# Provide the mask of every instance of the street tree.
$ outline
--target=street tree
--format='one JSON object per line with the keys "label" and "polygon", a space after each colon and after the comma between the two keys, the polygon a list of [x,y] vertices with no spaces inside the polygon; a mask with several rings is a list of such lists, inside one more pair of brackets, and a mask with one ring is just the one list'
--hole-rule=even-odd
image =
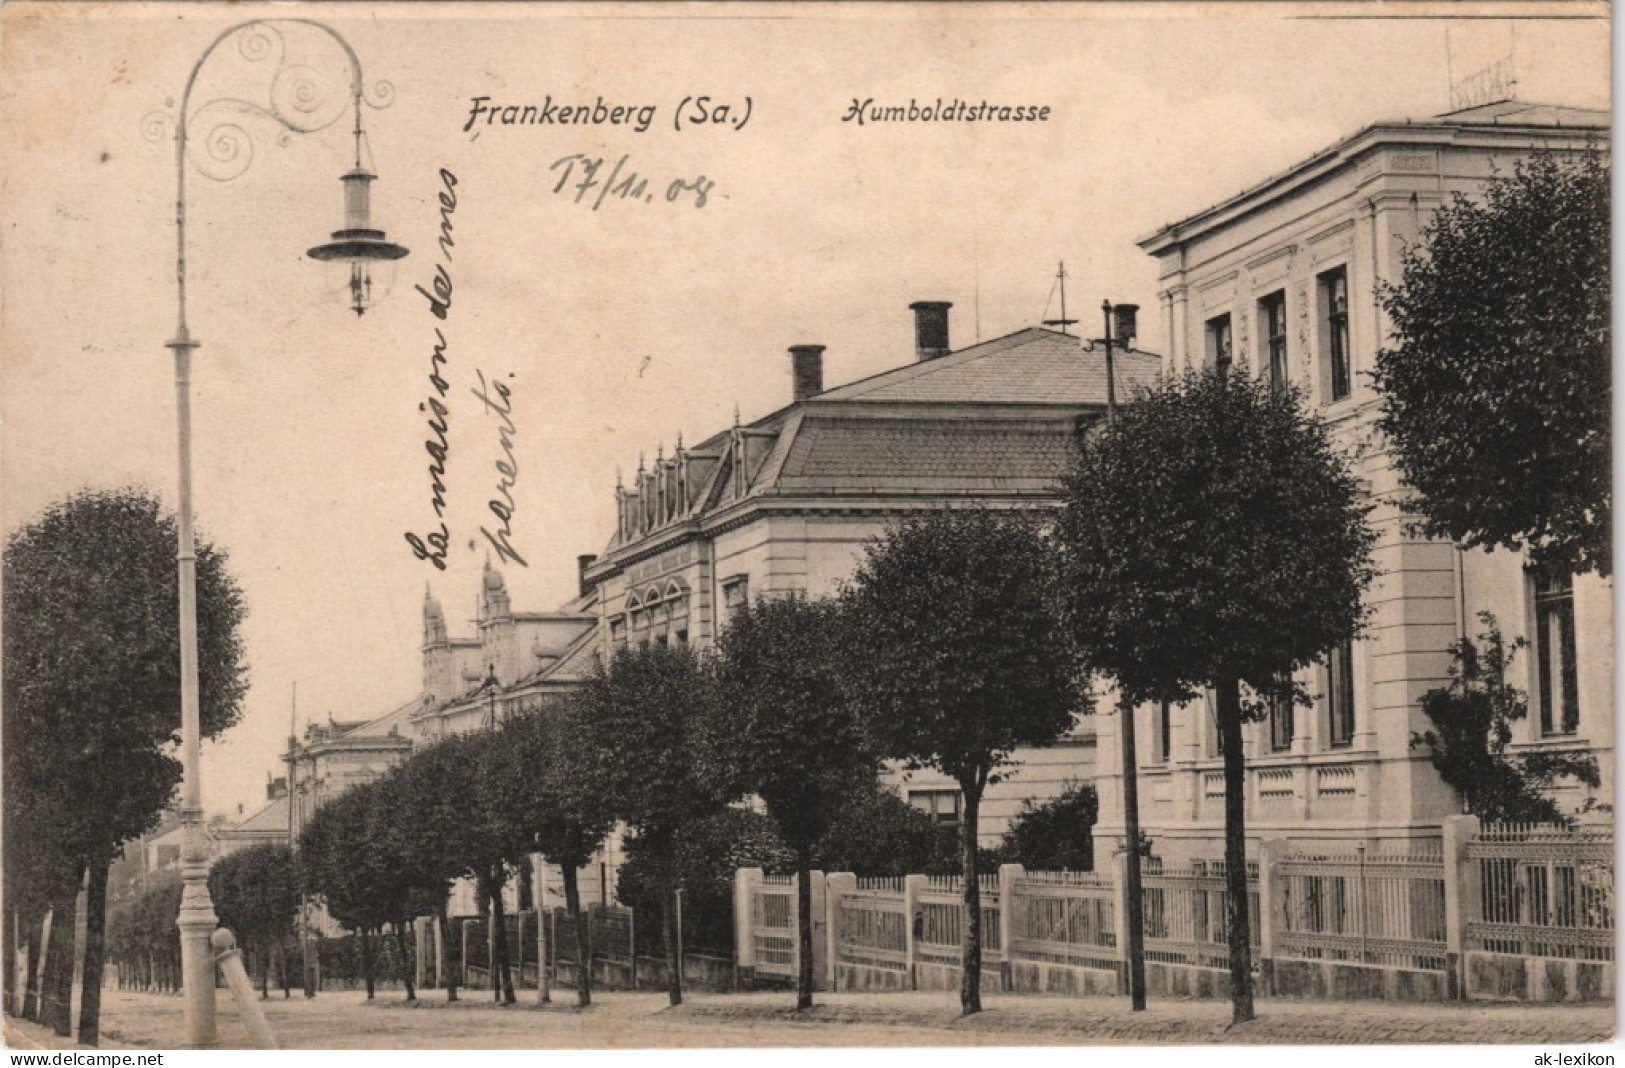
{"label": "street tree", "polygon": [[1527,645],[1522,638],[1507,643],[1494,616],[1487,612],[1479,614],[1484,630],[1475,642],[1464,638],[1453,645],[1449,684],[1424,693],[1420,707],[1434,727],[1411,736],[1411,748],[1424,748],[1439,776],[1461,796],[1468,811],[1489,822],[1570,823],[1548,791],[1559,779],[1570,778],[1594,789],[1600,785],[1599,769],[1593,755],[1559,751],[1516,752],[1511,748],[1514,724],[1528,717],[1528,695],[1508,679],[1515,655]]}
{"label": "street tree", "polygon": [[682,1003],[682,975],[674,919],[683,836],[695,823],[719,810],[727,798],[719,783],[714,756],[707,752],[707,719],[715,709],[716,687],[707,665],[687,645],[654,645],[618,649],[606,668],[589,678],[576,695],[585,764],[579,770],[584,784],[643,842],[662,888],[661,913],[668,968],[668,997],[672,1006]]}
{"label": "street tree", "polygon": [[392,846],[396,807],[392,793],[397,781],[388,776],[348,789],[316,811],[300,833],[298,861],[305,891],[320,896],[330,916],[357,936],[362,948],[363,977],[369,1000],[375,996],[372,936],[387,927],[394,928],[404,990],[408,1001],[416,999],[407,959],[406,927],[416,912],[416,885],[401,853]]}
{"label": "street tree", "polygon": [[183,886],[177,872],[158,872],[139,892],[109,909],[107,932],[108,951],[118,966],[123,984],[161,992],[175,992],[180,986],[180,943],[177,923]]}
{"label": "street tree", "polygon": [[[419,749],[379,781],[387,782],[388,816],[379,827],[380,842],[399,866],[401,883],[415,901],[432,902],[439,945],[444,946],[449,927],[447,900],[454,880],[476,873],[465,844],[467,796],[470,774],[467,748],[456,735]],[[455,953],[440,958],[449,1002],[458,1000],[457,991],[462,982]]]}
{"label": "street tree", "polygon": [[[75,892],[88,875],[88,919],[84,965],[87,974],[101,973],[108,866],[122,844],[153,828],[179,782],[181,765],[171,754],[180,729],[180,662],[175,522],[154,497],[139,489],[86,490],[53,505],[8,538],[4,558],[3,717],[4,803],[8,818],[5,865],[8,900],[34,903],[30,927],[44,919],[37,906],[45,901],[60,922],[54,923],[44,1004],[48,1023],[67,1035],[71,984],[71,951]],[[200,720],[203,737],[214,737],[237,721],[247,684],[239,627],[245,613],[242,593],[227,569],[225,555],[199,539],[196,562]],[[79,1040],[94,1045],[99,1029],[100,983],[83,983]],[[13,899],[8,891],[31,884],[30,890]]]}
{"label": "street tree", "polygon": [[977,850],[980,799],[1016,747],[1047,745],[1069,728],[1084,699],[1072,646],[1064,625],[1054,554],[1037,516],[970,507],[936,512],[898,524],[869,546],[851,585],[844,590],[845,684],[882,756],[947,774],[958,785],[963,801],[960,842],[963,907],[961,1006],[966,1015],[980,1011],[981,921]]}
{"label": "street tree", "polygon": [[1376,358],[1374,383],[1383,400],[1379,422],[1406,483],[1416,491],[1421,530],[1472,547],[1526,550],[1532,562],[1574,572],[1611,573],[1611,376],[1610,169],[1602,150],[1562,157],[1544,151],[1516,164],[1512,174],[1490,179],[1478,201],[1459,195],[1435,214],[1416,245],[1405,252],[1402,280],[1380,294],[1393,325],[1393,341]]}
{"label": "street tree", "polygon": [[797,1009],[813,1005],[812,872],[815,851],[851,795],[872,787],[879,766],[853,705],[843,699],[840,675],[839,606],[834,600],[808,600],[799,596],[760,600],[739,607],[719,637],[717,667],[720,690],[712,746],[736,792],[755,795],[762,800],[782,839],[795,853],[798,880],[800,965],[797,986]]}
{"label": "street tree", "polygon": [[458,853],[466,874],[475,878],[481,900],[489,904],[487,940],[494,1000],[512,1005],[516,1000],[505,930],[506,904],[504,893],[511,871],[521,868],[534,850],[535,829],[525,810],[524,795],[534,790],[535,771],[516,760],[509,732],[493,729],[459,735],[450,744],[461,756],[466,772],[461,794],[465,804],[464,832],[460,840]]}
{"label": "street tree", "polygon": [[259,964],[262,998],[268,997],[270,962],[273,951],[279,951],[293,933],[293,925],[299,909],[300,892],[291,849],[286,844],[262,843],[227,855],[213,865],[208,876],[210,896],[221,925],[231,930]]}
{"label": "street tree", "polygon": [[[1370,554],[1374,541],[1356,482],[1333,449],[1324,426],[1306,411],[1294,391],[1277,391],[1244,375],[1211,370],[1166,381],[1123,410],[1116,422],[1082,437],[1076,466],[1064,483],[1065,505],[1059,519],[1073,631],[1090,664],[1115,680],[1125,715],[1141,702],[1186,702],[1211,689],[1225,767],[1225,841],[1233,1013],[1237,1022],[1253,1018],[1245,866],[1242,724],[1263,715],[1269,700],[1309,700],[1291,677],[1357,634],[1364,618],[1362,596],[1373,575]],[[1242,684],[1255,696],[1243,701]]]}
{"label": "street tree", "polygon": [[[591,1004],[591,961],[590,926],[582,912],[578,875],[613,827],[615,818],[604,796],[591,787],[591,768],[597,756],[584,747],[588,733],[579,703],[569,696],[550,705],[508,719],[499,732],[499,751],[505,755],[503,779],[516,824],[548,862],[560,867],[567,910],[576,933],[578,970],[577,999],[583,1007]],[[538,910],[538,922],[546,921]]]}

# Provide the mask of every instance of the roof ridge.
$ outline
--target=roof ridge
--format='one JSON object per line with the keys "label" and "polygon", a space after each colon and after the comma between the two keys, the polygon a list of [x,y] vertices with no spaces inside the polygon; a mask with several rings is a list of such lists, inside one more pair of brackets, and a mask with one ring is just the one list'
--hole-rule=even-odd
{"label": "roof ridge", "polygon": [[948,367],[958,367],[981,358],[1001,352],[1039,336],[1075,337],[1038,326],[1028,326],[999,337],[976,343],[929,360],[918,360],[884,370],[839,386],[812,397],[810,401],[857,399],[879,388],[943,370]]}

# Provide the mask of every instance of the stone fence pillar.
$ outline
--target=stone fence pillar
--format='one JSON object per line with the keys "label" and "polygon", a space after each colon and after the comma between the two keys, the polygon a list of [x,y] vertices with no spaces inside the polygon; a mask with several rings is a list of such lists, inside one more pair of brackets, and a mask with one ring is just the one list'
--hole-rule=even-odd
{"label": "stone fence pillar", "polygon": [[1261,992],[1267,996],[1275,996],[1274,967],[1278,952],[1278,937],[1286,926],[1286,877],[1278,868],[1280,861],[1291,853],[1290,843],[1280,839],[1267,839],[1260,844],[1257,855],[1259,876],[1259,963]]}
{"label": "stone fence pillar", "polygon": [[[813,989],[826,991],[831,989],[826,980],[829,963],[827,939],[828,926],[826,884],[825,872],[814,870],[810,872],[810,897],[808,922],[810,926],[813,960]],[[795,893],[799,911],[799,885]],[[797,930],[797,954],[800,946],[799,935]]]}
{"label": "stone fence pillar", "polygon": [[826,990],[839,992],[840,986],[839,951],[842,929],[842,895],[857,890],[857,879],[854,873],[828,873],[825,877],[825,944],[824,953]]}
{"label": "stone fence pillar", "polygon": [[1443,825],[1443,874],[1445,898],[1446,976],[1446,996],[1453,1000],[1466,999],[1467,977],[1465,951],[1465,926],[1470,919],[1481,915],[1480,886],[1474,875],[1466,849],[1469,842],[1479,834],[1480,826],[1478,818],[1472,815],[1458,815],[1445,818]]}
{"label": "stone fence pillar", "polygon": [[1014,990],[1014,959],[1013,936],[1016,929],[1014,918],[1018,906],[1016,883],[1024,874],[1024,866],[1019,864],[1004,864],[999,867],[999,936],[1004,958],[1001,970],[1001,989],[1006,992]]}
{"label": "stone fence pillar", "polygon": [[904,877],[904,906],[906,925],[906,954],[905,961],[908,989],[918,989],[916,970],[916,934],[923,922],[923,918],[918,901],[920,891],[926,888],[928,884],[927,875],[911,874]]}
{"label": "stone fence pillar", "polygon": [[762,868],[747,868],[736,870],[734,894],[736,988],[749,990],[753,984],[756,961],[753,926],[755,895],[763,880],[764,873]]}

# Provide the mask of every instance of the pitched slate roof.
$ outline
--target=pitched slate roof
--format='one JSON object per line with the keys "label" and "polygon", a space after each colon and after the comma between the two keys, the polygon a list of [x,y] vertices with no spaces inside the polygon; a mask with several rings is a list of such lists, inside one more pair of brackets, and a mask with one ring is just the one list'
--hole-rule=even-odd
{"label": "pitched slate roof", "polygon": [[[1106,396],[1104,352],[1077,337],[1034,327],[925,361],[919,361],[827,391],[812,399],[811,404],[830,401],[1048,404],[1105,404]],[[1114,359],[1119,399],[1126,399],[1134,388],[1149,384],[1158,371],[1161,359],[1149,353],[1117,350]]]}
{"label": "pitched slate roof", "polygon": [[419,707],[419,700],[416,698],[376,718],[358,723],[328,740],[360,741],[364,739],[383,738],[401,735],[408,724],[410,714]]}
{"label": "pitched slate roof", "polygon": [[1610,123],[1610,113],[1604,110],[1508,100],[1476,106],[1442,114],[1425,121],[1446,124],[1468,124],[1608,127]]}
{"label": "pitched slate roof", "polygon": [[598,634],[596,628],[588,628],[582,633],[556,662],[540,671],[536,677],[556,682],[563,681],[567,682],[585,679],[592,675],[597,667]]}
{"label": "pitched slate roof", "polygon": [[808,418],[795,437],[774,487],[778,493],[838,492],[847,493],[879,492],[929,495],[977,492],[1041,491],[1053,487],[1067,468],[1073,453],[1067,425],[945,423],[904,419],[861,420]]}
{"label": "pitched slate roof", "polygon": [[[748,501],[778,498],[961,497],[1053,496],[1072,458],[1078,419],[1104,414],[1107,392],[1104,348],[1074,335],[1033,327],[923,361],[917,360],[790,404],[750,424],[723,430],[684,455],[702,454],[715,463],[696,495],[650,528],[640,519],[631,533],[616,532],[603,552],[607,558],[677,527],[732,511]],[[1117,397],[1126,403],[1160,374],[1160,356],[1121,348],[1114,353]]]}
{"label": "pitched slate roof", "polygon": [[241,834],[279,832],[286,836],[289,824],[289,810],[288,799],[284,796],[271,801],[261,809],[234,825],[223,829],[226,833]]}

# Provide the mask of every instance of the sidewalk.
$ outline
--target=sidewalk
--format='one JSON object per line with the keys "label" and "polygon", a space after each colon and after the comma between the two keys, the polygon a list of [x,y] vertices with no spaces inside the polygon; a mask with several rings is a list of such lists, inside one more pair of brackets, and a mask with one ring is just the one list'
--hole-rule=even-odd
{"label": "sidewalk", "polygon": [[793,995],[782,993],[702,997],[673,1011],[684,1018],[725,1018],[746,1027],[752,1022],[930,1027],[961,1035],[997,1035],[1009,1043],[1144,1044],[1569,1044],[1610,1042],[1615,1032],[1615,1011],[1612,1005],[1431,1004],[1258,999],[1255,1020],[1231,1028],[1230,1002],[1214,1000],[1152,999],[1143,1013],[1132,1012],[1124,998],[1054,998],[1000,995],[983,996],[983,1013],[967,1018],[958,1016],[957,996],[938,994],[819,994],[814,1010],[798,1014],[789,1005]]}
{"label": "sidewalk", "polygon": [[[771,1047],[1121,1045],[1342,1045],[1515,1044],[1549,1047],[1610,1042],[1616,1029],[1613,1005],[1553,1006],[1259,1000],[1256,1020],[1232,1029],[1228,1001],[1154,999],[1143,1013],[1131,1013],[1125,999],[987,995],[982,1014],[960,1018],[956,995],[945,993],[819,994],[814,1009],[798,1014],[788,991],[690,995],[679,1008],[669,1008],[663,994],[602,993],[586,1012],[575,1008],[573,991],[559,990],[553,1005],[538,1006],[529,990],[514,1007],[494,1006],[486,992],[470,991],[450,1006],[438,990],[409,1005],[394,991],[370,1003],[358,992],[327,992],[312,1000],[274,998],[261,1003],[283,1048],[425,1049],[561,1049]],[[184,1031],[179,997],[108,991],[104,997],[102,1048],[174,1049]],[[13,1049],[70,1049],[74,1043],[36,1025],[6,1017],[6,1043]],[[245,1048],[248,1043],[235,1006],[223,990],[219,1005],[219,1037],[222,1048]]]}

